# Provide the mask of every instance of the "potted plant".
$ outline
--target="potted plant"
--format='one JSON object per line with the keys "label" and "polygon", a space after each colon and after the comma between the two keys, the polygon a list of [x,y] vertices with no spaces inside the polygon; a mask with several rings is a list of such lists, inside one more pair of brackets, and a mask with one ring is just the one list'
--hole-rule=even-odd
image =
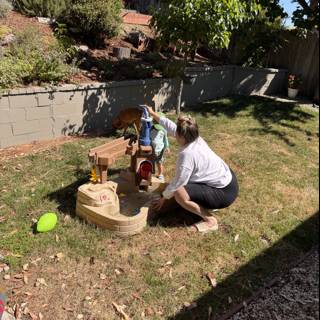
{"label": "potted plant", "polygon": [[294,99],[298,95],[300,84],[301,86],[301,80],[299,76],[292,74],[290,74],[288,78],[288,97]]}

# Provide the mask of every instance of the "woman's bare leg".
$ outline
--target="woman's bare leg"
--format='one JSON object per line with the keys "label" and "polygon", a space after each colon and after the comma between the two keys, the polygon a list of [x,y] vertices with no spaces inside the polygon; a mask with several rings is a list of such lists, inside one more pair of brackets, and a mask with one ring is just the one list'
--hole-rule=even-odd
{"label": "woman's bare leg", "polygon": [[217,219],[208,213],[208,211],[196,203],[192,201],[191,200],[185,188],[181,187],[174,193],[176,201],[178,202],[178,204],[186,210],[195,214],[199,216],[208,223],[209,226],[217,225],[218,223]]}

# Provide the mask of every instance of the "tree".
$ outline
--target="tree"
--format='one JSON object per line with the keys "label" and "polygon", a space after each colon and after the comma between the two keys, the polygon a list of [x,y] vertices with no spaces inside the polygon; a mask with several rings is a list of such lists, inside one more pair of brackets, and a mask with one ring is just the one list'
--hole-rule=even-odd
{"label": "tree", "polygon": [[285,41],[283,31],[282,19],[288,16],[287,15],[278,0],[257,0],[261,8],[258,16],[241,25],[238,29],[233,32],[231,43],[228,51],[230,60],[234,63],[254,67],[264,67],[268,65],[268,58],[271,52],[276,52],[281,48]]}
{"label": "tree", "polygon": [[[232,31],[241,24],[258,13],[260,7],[256,1],[246,0],[168,0],[164,0],[161,5],[161,8],[155,12],[153,19],[153,24],[160,38],[164,43],[173,44],[184,53],[185,63],[189,56],[195,52],[199,44],[207,44],[216,48],[224,48],[228,47]],[[181,91],[182,81],[179,89],[178,98],[177,112],[180,112]]]}
{"label": "tree", "polygon": [[297,8],[293,13],[293,17],[292,20],[294,24],[296,27],[310,30],[314,29],[314,28],[319,30],[319,1],[317,0],[311,0],[307,2],[306,0],[294,0],[293,2],[297,3],[298,7]]}
{"label": "tree", "polygon": [[259,5],[255,1],[233,0],[164,0],[159,10],[154,15],[153,24],[162,40],[168,43],[172,43],[181,48],[183,52],[187,55],[193,52],[197,47],[199,43],[208,44],[216,48],[226,48],[229,43],[231,33],[237,26],[258,13],[259,9]]}

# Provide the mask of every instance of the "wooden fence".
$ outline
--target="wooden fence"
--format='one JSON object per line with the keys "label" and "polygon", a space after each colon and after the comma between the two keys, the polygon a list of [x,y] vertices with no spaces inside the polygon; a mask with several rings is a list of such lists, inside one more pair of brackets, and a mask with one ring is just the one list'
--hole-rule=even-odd
{"label": "wooden fence", "polygon": [[308,33],[306,38],[296,36],[291,32],[287,32],[286,35],[287,42],[279,52],[270,54],[268,67],[283,68],[287,69],[289,73],[301,75],[303,83],[301,89],[301,94],[305,96],[319,101],[319,32],[317,31]]}

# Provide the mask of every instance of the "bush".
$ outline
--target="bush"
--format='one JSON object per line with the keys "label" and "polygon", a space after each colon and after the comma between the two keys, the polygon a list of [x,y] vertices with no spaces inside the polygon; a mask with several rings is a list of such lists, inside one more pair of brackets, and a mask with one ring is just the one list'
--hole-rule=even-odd
{"label": "bush", "polygon": [[66,20],[69,26],[79,29],[83,33],[92,37],[97,38],[104,36],[112,37],[118,35],[121,23],[121,19],[120,15],[122,7],[122,0],[76,0],[71,7]]}
{"label": "bush", "polygon": [[41,85],[42,83],[55,84],[71,75],[73,71],[73,68],[65,63],[67,57],[66,53],[57,42],[47,44],[42,41],[40,35],[36,34],[36,30],[28,29],[17,35],[16,39],[6,51],[4,56],[1,60],[0,69],[0,89],[4,89],[11,88],[18,85],[24,85],[32,83]]}
{"label": "bush", "polygon": [[114,69],[114,75],[116,76],[115,80],[122,80],[127,79],[134,80],[151,78],[153,74],[153,68],[144,64],[137,65],[135,61],[126,60],[122,60],[117,63],[117,64]]}
{"label": "bush", "polygon": [[12,8],[11,3],[6,0],[0,0],[0,18],[4,18]]}
{"label": "bush", "polygon": [[183,78],[186,65],[183,61],[160,61],[154,66],[159,70],[160,70],[164,78]]}
{"label": "bush", "polygon": [[9,27],[2,25],[0,25],[0,40],[4,39],[7,35],[11,33],[12,31]]}
{"label": "bush", "polygon": [[14,5],[17,10],[22,13],[26,15],[33,16],[53,18],[58,19],[65,14],[70,4],[70,0],[14,0]]}

